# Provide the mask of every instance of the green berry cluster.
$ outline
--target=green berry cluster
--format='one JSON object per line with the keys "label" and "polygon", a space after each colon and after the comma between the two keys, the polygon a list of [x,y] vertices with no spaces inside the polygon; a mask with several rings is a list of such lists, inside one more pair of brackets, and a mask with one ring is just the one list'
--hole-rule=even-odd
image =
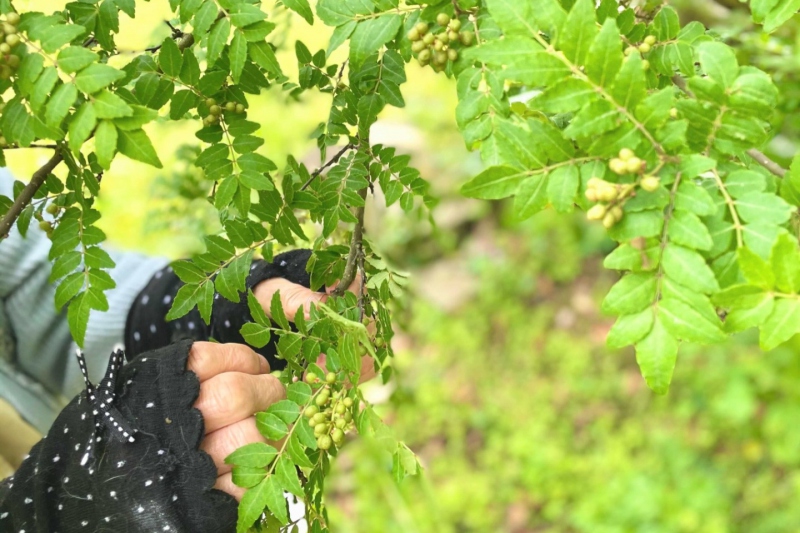
{"label": "green berry cluster", "polygon": [[336,373],[330,372],[325,376],[324,384],[314,372],[308,372],[305,378],[306,382],[313,386],[321,386],[322,388],[317,394],[314,400],[314,404],[307,407],[303,413],[309,424],[314,430],[314,434],[317,440],[317,446],[322,450],[328,450],[333,446],[339,447],[343,444],[346,432],[353,424],[352,408],[355,400],[347,396],[347,392],[341,385],[337,386],[338,379]]}
{"label": "green berry cluster", "polygon": [[20,44],[20,38],[17,32],[17,26],[20,21],[20,17],[16,12],[11,12],[5,15],[5,20],[0,21],[0,79],[9,79],[14,73],[19,66],[21,61],[19,55],[12,53],[14,48]]}
{"label": "green berry cluster", "polygon": [[631,150],[623,147],[616,158],[612,158],[609,163],[609,167],[615,174],[620,175],[636,174],[643,175],[636,183],[622,184],[610,183],[596,177],[591,178],[587,183],[586,198],[593,202],[600,202],[587,211],[587,219],[592,220],[601,220],[605,228],[611,228],[623,218],[624,214],[623,207],[625,202],[634,195],[637,186],[646,192],[652,192],[660,188],[660,180],[657,176],[645,175],[646,163],[642,160]]}
{"label": "green berry cluster", "polygon": [[408,32],[407,37],[412,43],[411,49],[422,66],[431,65],[436,72],[444,70],[448,62],[458,61],[459,55],[456,45],[468,47],[475,43],[475,34],[470,31],[461,31],[461,21],[457,18],[452,18],[445,13],[439,13],[436,20],[437,24],[442,29],[437,33],[433,32],[428,23],[419,22]]}
{"label": "green berry cluster", "polygon": [[[48,238],[52,238],[53,231],[55,230],[53,223],[44,219],[40,211],[37,210],[33,212],[33,216],[38,222],[39,228],[47,234]],[[55,217],[60,213],[61,207],[53,203],[49,203],[46,208],[46,212]]]}
{"label": "green berry cluster", "polygon": [[[626,48],[624,52],[626,56],[638,50],[641,54],[647,54],[652,50],[652,46],[657,43],[657,38],[653,35],[649,35],[637,46],[630,46]],[[643,59],[642,66],[644,70],[648,70],[650,66],[649,60]]]}
{"label": "green berry cluster", "polygon": [[223,110],[230,113],[242,113],[246,110],[243,104],[230,101],[223,104],[218,104],[214,98],[206,98],[205,103],[208,108],[208,115],[205,116],[203,120],[204,125],[209,126],[218,123],[222,114]]}

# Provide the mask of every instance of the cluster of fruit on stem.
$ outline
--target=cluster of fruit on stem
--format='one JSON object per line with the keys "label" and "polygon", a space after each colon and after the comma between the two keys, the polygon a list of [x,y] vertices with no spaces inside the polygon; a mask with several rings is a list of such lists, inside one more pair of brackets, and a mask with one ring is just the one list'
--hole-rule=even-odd
{"label": "cluster of fruit on stem", "polygon": [[208,109],[208,113],[203,120],[204,125],[209,126],[218,123],[223,111],[234,113],[242,113],[246,110],[243,104],[230,101],[223,104],[218,104],[214,98],[208,98],[204,101]]}
{"label": "cluster of fruit on stem", "polygon": [[[624,215],[623,206],[628,199],[635,195],[637,186],[646,192],[652,192],[660,188],[660,180],[657,176],[645,175],[635,183],[621,184],[608,182],[593,176],[588,182],[585,194],[587,199],[592,202],[599,202],[587,211],[587,219],[592,220],[601,220],[605,228],[611,228],[621,220]],[[609,165],[610,170],[618,175],[636,174],[644,175],[646,165],[631,149],[623,148],[617,157],[610,160]]]}
{"label": "cluster of fruit on stem", "polygon": [[432,65],[433,69],[438,72],[443,70],[449,61],[454,62],[458,60],[459,54],[454,45],[471,46],[475,41],[475,34],[470,31],[460,31],[462,24],[458,18],[451,18],[445,13],[439,13],[436,19],[437,25],[443,28],[438,33],[434,33],[426,22],[419,22],[408,32],[407,37],[412,43],[411,49],[422,66]]}
{"label": "cluster of fruit on stem", "polygon": [[[646,54],[650,52],[652,48],[652,46],[656,44],[657,39],[654,35],[649,35],[637,46],[630,46],[626,48],[624,52],[626,56],[631,54],[636,51],[640,52],[642,54]],[[642,62],[642,67],[644,70],[648,70],[650,66],[649,60],[643,59]]]}
{"label": "cluster of fruit on stem", "polygon": [[314,430],[318,448],[327,451],[333,446],[339,447],[343,444],[346,431],[353,427],[353,413],[354,399],[348,396],[346,391],[338,381],[336,373],[330,372],[325,376],[324,385],[322,380],[313,372],[306,373],[305,381],[313,387],[322,387],[314,399],[314,405],[310,405],[305,409],[304,414],[309,424]]}

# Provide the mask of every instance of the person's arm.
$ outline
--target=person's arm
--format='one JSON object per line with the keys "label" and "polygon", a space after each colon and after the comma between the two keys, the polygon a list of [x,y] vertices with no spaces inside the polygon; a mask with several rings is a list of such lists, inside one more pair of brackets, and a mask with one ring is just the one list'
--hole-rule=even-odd
{"label": "person's arm", "polygon": [[[42,433],[47,431],[67,398],[74,396],[82,388],[82,377],[70,357],[76,347],[70,334],[65,311],[56,311],[54,303],[55,286],[48,281],[52,265],[48,257],[51,242],[33,222],[24,239],[14,226],[6,239],[0,240],[0,326],[0,337],[13,340],[14,350],[0,350],[0,396],[11,404],[21,416]],[[92,312],[87,329],[85,347],[93,379],[98,379],[103,366],[102,358],[122,343],[126,317],[136,295],[154,274],[167,263],[166,259],[143,256],[139,254],[110,252],[117,266],[110,272],[118,286],[106,293],[109,303],[109,311],[105,313]],[[13,176],[5,169],[0,169],[0,195],[13,198]]]}

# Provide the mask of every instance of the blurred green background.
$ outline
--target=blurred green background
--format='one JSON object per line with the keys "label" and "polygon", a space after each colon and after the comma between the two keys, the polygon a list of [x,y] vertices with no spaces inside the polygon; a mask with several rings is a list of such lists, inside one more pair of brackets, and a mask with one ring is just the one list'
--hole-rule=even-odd
{"label": "blurred green background", "polygon": [[[368,392],[395,431],[418,453],[426,474],[394,485],[386,457],[368,441],[356,440],[346,446],[335,465],[328,494],[334,531],[351,533],[570,532],[615,533],[720,532],[779,533],[800,531],[800,345],[796,340],[766,355],[758,350],[753,334],[743,334],[722,347],[682,347],[670,394],[658,398],[645,387],[631,350],[611,351],[603,343],[612,321],[599,313],[599,301],[616,276],[600,266],[612,243],[579,216],[558,216],[549,211],[522,223],[512,220],[506,205],[465,200],[458,195],[458,185],[481,168],[478,156],[466,152],[454,123],[455,93],[453,82],[412,65],[403,92],[408,107],[387,112],[373,130],[373,139],[409,153],[442,201],[434,213],[436,227],[371,202],[367,213],[369,238],[400,268],[413,272],[413,290],[397,314],[398,379],[386,386],[371,384]],[[180,145],[197,146],[194,122],[152,124],[148,129],[166,169],[162,171],[119,157],[103,179],[100,206],[110,246],[177,258],[199,250],[202,232],[216,229],[213,214],[200,199],[187,203],[179,194],[199,194],[208,185],[175,153]],[[800,98],[796,23],[769,38],[751,27],[746,11],[737,1],[687,0],[675,3],[685,22],[697,18],[739,47],[741,64],[754,63],[774,75],[785,97],[776,115],[781,126],[768,152],[783,163],[795,153],[799,128],[795,112]],[[251,116],[262,124],[263,153],[281,164],[290,153],[314,169],[320,162],[309,135],[327,114],[328,96],[305,94],[293,101],[276,88],[251,101]],[[170,15],[167,1],[137,2],[137,21],[123,20],[120,48],[138,51],[163,39],[170,32],[163,22]],[[291,49],[299,37],[314,50],[325,47],[330,31],[318,22],[313,28],[267,1],[277,20],[292,20],[287,32],[274,35],[285,71],[292,77],[297,70]],[[40,165],[47,154],[28,150],[7,155],[11,169],[23,178]],[[14,2],[19,9],[53,10],[59,1]]]}

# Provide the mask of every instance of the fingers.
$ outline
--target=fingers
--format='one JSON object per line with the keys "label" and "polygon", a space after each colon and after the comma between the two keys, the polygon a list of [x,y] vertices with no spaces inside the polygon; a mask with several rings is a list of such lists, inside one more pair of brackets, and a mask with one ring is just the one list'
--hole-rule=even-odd
{"label": "fingers", "polygon": [[298,310],[302,309],[304,313],[305,318],[310,318],[310,308],[312,303],[316,303],[323,302],[327,300],[328,295],[323,293],[315,292],[301,285],[293,283],[283,278],[273,278],[259,283],[254,289],[254,294],[264,309],[267,314],[271,316],[270,308],[273,295],[280,290],[281,303],[288,320],[293,321]]}
{"label": "fingers", "polygon": [[265,374],[271,372],[267,360],[245,345],[229,343],[225,344],[206,342],[195,342],[190,351],[187,364],[187,369],[195,373],[201,383],[219,374],[227,372],[237,372],[249,374]]}
{"label": "fingers", "polygon": [[275,444],[265,439],[257,429],[255,417],[251,416],[245,419],[222,428],[207,435],[200,444],[200,448],[211,456],[217,468],[217,474],[220,476],[231,471],[232,465],[224,463],[225,458],[237,449],[248,444],[259,442],[264,442],[274,446]]}
{"label": "fingers", "polygon": [[232,473],[227,473],[218,477],[215,483],[214,488],[225,492],[233,496],[237,501],[241,501],[246,489],[237,486],[232,482]]}
{"label": "fingers", "polygon": [[205,423],[205,433],[209,434],[217,430],[245,419],[257,412],[266,410],[270,405],[285,398],[286,394],[283,386],[277,378],[270,374],[253,375],[239,372],[226,372],[210,378],[200,384],[200,392],[195,405],[202,413]]}
{"label": "fingers", "polygon": [[[347,291],[351,292],[358,295],[360,290],[361,284],[361,274],[357,273],[352,283],[348,286]],[[338,281],[330,286],[326,287],[326,293],[331,294],[337,287],[339,283],[339,279]]]}

